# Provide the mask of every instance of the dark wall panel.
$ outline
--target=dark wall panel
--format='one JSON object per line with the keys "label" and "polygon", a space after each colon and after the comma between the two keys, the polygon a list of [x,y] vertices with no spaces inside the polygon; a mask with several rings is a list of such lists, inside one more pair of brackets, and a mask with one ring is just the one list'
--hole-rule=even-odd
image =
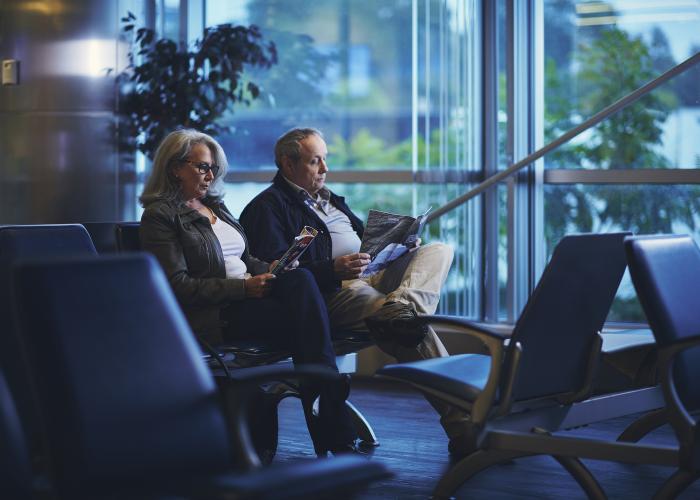
{"label": "dark wall panel", "polygon": [[19,86],[0,86],[0,224],[117,220],[128,218],[134,207],[123,207],[124,191],[133,188],[133,184],[120,184],[118,153],[114,131],[116,102],[113,76],[105,71],[109,68],[116,69],[123,49],[118,43],[119,19],[124,2],[115,0],[66,0],[51,2],[28,2],[21,0],[1,0],[0,5],[0,59],[16,59],[20,61],[21,80]]}

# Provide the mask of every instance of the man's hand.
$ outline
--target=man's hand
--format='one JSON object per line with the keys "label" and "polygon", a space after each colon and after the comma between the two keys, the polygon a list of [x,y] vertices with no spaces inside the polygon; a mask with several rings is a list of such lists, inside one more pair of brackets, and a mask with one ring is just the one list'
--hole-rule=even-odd
{"label": "man's hand", "polygon": [[246,279],[244,283],[246,297],[251,298],[262,298],[268,295],[271,291],[272,281],[277,277],[274,275],[269,273],[265,273]]}
{"label": "man's hand", "polygon": [[370,255],[366,253],[355,253],[336,258],[333,263],[333,268],[336,276],[342,280],[358,278],[370,262]]}
{"label": "man's hand", "polygon": [[422,242],[422,239],[418,237],[408,242],[407,246],[409,250],[409,253],[415,252],[420,246]]}

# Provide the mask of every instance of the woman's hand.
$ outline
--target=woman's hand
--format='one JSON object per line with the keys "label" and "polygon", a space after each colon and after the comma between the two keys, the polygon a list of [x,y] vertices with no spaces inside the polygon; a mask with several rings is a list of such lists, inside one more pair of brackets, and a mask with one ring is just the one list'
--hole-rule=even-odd
{"label": "woman's hand", "polygon": [[262,298],[270,294],[272,282],[277,277],[275,275],[268,273],[264,273],[244,280],[245,294],[246,298]]}

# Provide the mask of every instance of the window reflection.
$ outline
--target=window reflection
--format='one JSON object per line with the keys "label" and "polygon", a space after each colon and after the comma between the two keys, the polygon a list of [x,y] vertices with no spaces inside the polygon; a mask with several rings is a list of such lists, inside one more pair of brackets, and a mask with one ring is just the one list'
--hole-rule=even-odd
{"label": "window reflection", "polygon": [[[697,2],[679,1],[637,1],[579,2],[571,0],[545,0],[545,142],[549,142],[582,121],[676,65],[700,50],[700,6]],[[700,68],[695,67],[644,97],[637,103],[614,115],[546,158],[546,168],[589,168],[593,169],[648,168],[696,168],[700,157],[700,145],[696,139],[700,133],[700,93],[696,87],[700,76]]]}
{"label": "window reflection", "polygon": [[[607,1],[544,0],[544,50],[545,142],[549,142],[609,105],[686,59],[700,50],[700,6],[694,1],[613,0]],[[695,67],[675,78],[546,157],[545,166],[550,169],[679,169],[700,167],[700,96],[697,86],[700,68]],[[699,238],[700,187],[693,185],[581,185],[546,185],[544,192],[545,213],[544,236],[548,257],[558,241],[566,234],[578,232],[604,232],[628,230],[638,234],[689,233]],[[645,321],[629,279],[624,278],[608,320]]]}
{"label": "window reflection", "polygon": [[[574,233],[630,231],[636,234],[656,234],[663,233],[690,234],[700,243],[700,186],[690,185],[577,185],[556,186],[545,186],[545,231],[546,251],[549,259],[555,246],[564,235]],[[637,303],[631,283],[626,280],[621,287],[611,311],[610,319],[645,322],[643,314]]]}

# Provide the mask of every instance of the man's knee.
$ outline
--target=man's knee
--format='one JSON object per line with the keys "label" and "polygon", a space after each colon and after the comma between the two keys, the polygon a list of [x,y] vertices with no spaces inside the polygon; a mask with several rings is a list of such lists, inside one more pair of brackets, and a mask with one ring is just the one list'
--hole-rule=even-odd
{"label": "man's knee", "polygon": [[433,242],[421,246],[419,250],[434,253],[443,256],[443,257],[452,260],[454,253],[454,251],[452,246],[442,242]]}
{"label": "man's knee", "polygon": [[454,254],[454,250],[452,246],[441,242],[433,242],[422,246],[418,249],[416,257],[420,256],[421,259],[429,259],[434,262],[439,262],[444,264],[449,267],[453,260]]}

